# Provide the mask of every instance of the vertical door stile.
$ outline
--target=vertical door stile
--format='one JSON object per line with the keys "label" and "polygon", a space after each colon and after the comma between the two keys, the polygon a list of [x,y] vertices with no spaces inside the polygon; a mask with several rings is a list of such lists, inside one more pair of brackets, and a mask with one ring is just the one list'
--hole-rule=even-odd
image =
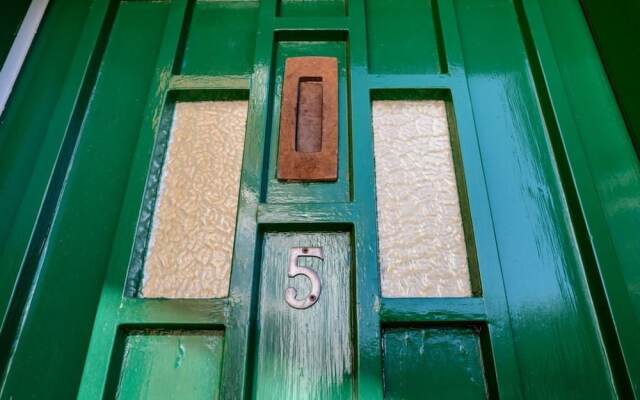
{"label": "vertical door stile", "polygon": [[[34,79],[11,107],[8,144],[4,190],[25,179],[2,203],[17,211],[5,225],[0,267],[9,281],[0,283],[0,361],[0,397],[112,398],[321,399],[522,398],[572,394],[627,398],[639,393],[640,342],[634,341],[635,309],[633,261],[640,255],[628,237],[640,215],[634,206],[640,186],[640,166],[577,1],[559,5],[547,0],[301,0],[95,0],[89,9],[74,0],[82,37],[62,49],[75,55],[67,62],[50,64],[65,81],[26,107],[42,79]],[[35,41],[29,68],[58,51],[48,40]],[[46,30],[70,17],[57,15],[72,8],[71,4],[50,15]],[[42,103],[51,109],[35,125],[22,122],[36,116]],[[48,128],[39,135],[32,133],[46,121]]]}
{"label": "vertical door stile", "polygon": [[[9,346],[4,346],[5,341],[11,341],[20,328],[17,321],[22,315],[11,315],[11,308],[22,310],[28,302],[27,293],[16,296],[15,288],[23,282],[31,284],[39,272],[36,258],[33,254],[41,250],[41,243],[45,241],[50,229],[41,227],[48,226],[55,217],[55,207],[44,207],[48,203],[57,204],[62,190],[58,182],[64,178],[71,155],[66,153],[66,142],[76,142],[78,129],[73,128],[74,116],[82,114],[89,102],[88,96],[83,96],[84,89],[94,83],[96,78],[91,67],[94,63],[99,64],[106,46],[99,44],[100,37],[105,34],[104,27],[113,25],[113,4],[106,0],[94,3],[80,32],[77,48],[70,52],[72,58],[68,70],[61,75],[64,79],[59,98],[52,108],[40,149],[36,154],[36,162],[32,164],[31,178],[27,181],[19,208],[15,210],[13,223],[16,228],[9,233],[0,247],[0,263],[2,271],[0,279],[0,346],[4,347],[0,353],[0,360],[5,361],[10,359]],[[4,376],[5,370],[10,365],[10,361],[5,365],[0,366],[0,376]],[[11,128],[10,120],[6,118],[3,122],[6,128]],[[0,202],[0,207],[11,213],[10,209]],[[12,108],[8,108],[2,117],[7,117]],[[43,94],[38,87],[38,94],[44,99]],[[26,136],[24,131],[19,134]]]}
{"label": "vertical door stile", "polygon": [[357,211],[354,229],[356,314],[356,338],[355,342],[357,398],[366,399],[383,399],[381,331],[379,312],[381,302],[380,275],[378,259],[377,218],[375,195],[374,160],[371,122],[370,95],[368,84],[368,72],[366,12],[366,0],[353,0],[348,2],[349,6],[350,29],[349,34],[350,85],[352,149],[357,149],[352,154],[354,196],[353,194],[354,207]]}
{"label": "vertical door stile", "polygon": [[244,399],[249,397],[252,389],[252,342],[257,316],[257,282],[259,274],[260,256],[257,219],[258,207],[264,195],[265,179],[265,150],[268,139],[267,135],[272,91],[272,79],[274,35],[273,22],[277,7],[276,0],[261,0],[259,4],[257,29],[253,72],[251,77],[249,106],[241,177],[235,240],[229,297],[229,317],[225,332],[222,379],[220,395],[220,399]]}
{"label": "vertical door stile", "polygon": [[492,363],[495,369],[497,388],[501,398],[522,398],[518,368],[510,322],[508,306],[494,230],[492,217],[482,164],[466,74],[458,22],[454,0],[436,0],[439,5],[440,17],[442,21],[443,39],[452,82],[451,87],[453,107],[458,128],[462,160],[463,160],[476,244],[480,278],[488,328],[489,343],[483,344],[492,348],[489,353],[493,359]]}
{"label": "vertical door stile", "polygon": [[[153,142],[159,127],[160,116],[163,112],[173,66],[177,52],[188,0],[172,0],[169,11],[153,77],[146,102],[144,117],[136,149],[126,192],[115,237],[111,256],[97,312],[78,395],[78,399],[93,399],[102,398],[106,391],[114,388],[108,388],[108,375],[120,372],[113,360],[118,358],[117,349],[118,332],[124,302],[124,297],[130,254],[138,220],[139,206],[145,186],[139,183],[145,181]],[[109,371],[114,368],[119,371]]]}

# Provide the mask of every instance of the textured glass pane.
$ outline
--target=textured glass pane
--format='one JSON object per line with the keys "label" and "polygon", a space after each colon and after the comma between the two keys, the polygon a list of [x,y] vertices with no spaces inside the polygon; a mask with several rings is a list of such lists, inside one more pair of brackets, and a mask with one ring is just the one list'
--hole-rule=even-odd
{"label": "textured glass pane", "polygon": [[374,101],[372,110],[374,135],[379,239],[379,256],[381,267],[383,297],[456,297],[469,296],[471,291],[466,249],[445,106],[443,101]]}
{"label": "textured glass pane", "polygon": [[247,101],[208,101],[204,102],[181,102],[176,104],[173,122],[156,205],[145,265],[142,293],[144,297],[191,298],[225,297],[228,292],[236,216],[247,107]]}

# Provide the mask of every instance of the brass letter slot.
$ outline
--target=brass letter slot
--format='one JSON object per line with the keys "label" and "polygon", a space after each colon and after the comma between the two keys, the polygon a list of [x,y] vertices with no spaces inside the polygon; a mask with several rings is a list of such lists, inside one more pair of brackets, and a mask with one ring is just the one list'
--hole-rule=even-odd
{"label": "brass letter slot", "polygon": [[335,181],[337,177],[337,112],[338,108],[337,77],[337,59],[332,57],[295,57],[286,59],[280,118],[280,129],[277,179],[287,181]]}

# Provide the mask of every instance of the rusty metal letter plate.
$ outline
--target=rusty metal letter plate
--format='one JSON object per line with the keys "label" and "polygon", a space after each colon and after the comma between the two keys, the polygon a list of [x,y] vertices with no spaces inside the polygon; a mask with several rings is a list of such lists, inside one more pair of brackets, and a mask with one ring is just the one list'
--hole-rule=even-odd
{"label": "rusty metal letter plate", "polygon": [[338,162],[337,152],[338,120],[337,59],[332,57],[294,57],[286,59],[281,105],[277,178],[281,181],[336,181]]}

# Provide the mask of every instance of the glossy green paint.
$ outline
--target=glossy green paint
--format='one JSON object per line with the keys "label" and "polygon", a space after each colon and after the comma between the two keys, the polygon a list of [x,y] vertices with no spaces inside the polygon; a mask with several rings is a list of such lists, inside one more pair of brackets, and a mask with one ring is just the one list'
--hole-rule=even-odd
{"label": "glossy green paint", "polygon": [[484,369],[479,334],[472,329],[458,328],[423,328],[419,329],[395,329],[385,330],[383,338],[385,399],[393,400],[415,400],[431,398],[444,399],[480,399],[497,396],[497,393],[489,393],[484,376]]}
{"label": "glossy green paint", "polygon": [[[524,1],[525,10],[532,22],[532,33],[549,97],[548,112],[556,121],[559,136],[557,146],[565,153],[567,160],[566,182],[569,188],[574,185],[575,193],[570,189],[566,190],[568,195],[573,195],[576,228],[582,236],[583,248],[591,248],[593,258],[587,265],[594,300],[600,309],[599,316],[602,325],[609,324],[609,330],[605,338],[613,367],[618,371],[618,385],[621,395],[640,397],[640,350],[640,343],[635,339],[640,325],[640,272],[637,267],[640,262],[640,249],[634,237],[640,225],[640,164],[634,153],[626,130],[592,40],[588,36],[588,29],[578,4],[560,4],[544,1],[539,4]],[[574,29],[568,29],[566,22],[558,18],[558,14],[566,15]],[[614,321],[607,321],[609,314]],[[542,26],[548,27],[546,32],[542,30]],[[591,251],[583,251],[587,256]]]}
{"label": "glossy green paint", "polygon": [[253,59],[258,6],[258,2],[248,1],[217,1],[213,2],[197,1],[194,6],[188,31],[180,73],[186,75],[230,75],[250,74],[253,68]]}
{"label": "glossy green paint", "polygon": [[[29,300],[30,311],[19,330],[8,366],[8,372],[2,388],[2,395],[9,397],[27,388],[34,398],[51,396],[61,398],[74,397],[91,331],[91,323],[76,324],[78,320],[89,321],[93,318],[110,253],[110,240],[121,206],[111,199],[121,197],[128,173],[128,146],[134,145],[144,113],[144,102],[150,83],[149,75],[145,72],[153,68],[168,6],[162,3],[134,3],[120,4],[98,79],[79,134],[78,147],[87,150],[74,153],[73,159],[74,166],[65,177],[66,187],[58,205],[58,211],[40,262],[37,286]],[[143,15],[152,16],[151,21],[140,27],[137,22]],[[48,297],[49,289],[62,291],[55,301]],[[121,70],[127,70],[128,80],[121,80]],[[42,378],[50,375],[51,384],[43,384]],[[74,344],[63,348],[62,342]],[[92,165],[104,166],[94,170]],[[79,268],[67,268],[74,264]],[[33,350],[36,345],[41,351]],[[91,168],[91,173],[83,173]]]}
{"label": "glossy green paint", "polygon": [[[433,1],[412,0],[403,2],[400,7],[394,0],[371,0],[366,2],[368,57],[368,64],[369,72],[375,74],[436,74],[440,72],[446,72],[446,66],[440,58],[438,47],[441,45],[440,27],[436,25],[440,22],[437,13],[437,2]],[[445,65],[444,71],[441,71],[441,65]]]}
{"label": "glossy green paint", "polygon": [[[353,388],[353,368],[351,322],[351,247],[348,233],[291,233],[269,232],[264,235],[260,279],[260,290],[256,334],[255,369],[253,380],[253,399],[351,399]],[[298,262],[299,266],[313,269],[318,274],[321,285],[320,296],[314,305],[303,311],[292,308],[284,300],[285,289],[291,287],[296,288],[299,300],[307,295],[311,289],[309,280],[301,276],[292,279],[286,275],[291,247],[321,247],[324,259],[301,257]]]}
{"label": "glossy green paint", "polygon": [[310,1],[286,0],[278,0],[276,13],[280,17],[331,17],[344,16],[347,8],[346,5],[347,0],[317,0],[312,2]]}
{"label": "glossy green paint", "polygon": [[[50,220],[56,198],[56,182],[65,172],[55,174],[53,170],[57,157],[66,158],[59,151],[65,136],[65,127],[70,123],[73,106],[79,95],[84,70],[95,45],[92,41],[86,52],[79,51],[73,56],[88,8],[83,0],[51,4],[37,39],[33,44],[0,121],[0,210],[4,210],[0,222],[0,326],[0,364],[6,362],[10,345],[18,325],[19,315],[26,302],[46,230],[34,228],[39,217],[44,221]],[[42,64],[53,59],[59,60],[45,69],[41,68]],[[45,201],[48,185],[52,186],[51,195]],[[39,244],[28,250],[31,238]],[[66,17],[70,20],[61,26]]]}
{"label": "glossy green paint", "polygon": [[[311,15],[312,6],[266,0],[259,3],[255,29],[249,25],[255,2],[238,12],[238,57],[213,57],[192,33],[218,27],[195,27],[196,21],[216,20],[218,13],[196,15],[200,7],[243,7],[231,2],[196,3],[183,0],[156,2],[112,2],[95,0],[77,47],[54,117],[42,146],[51,163],[34,170],[49,177],[73,112],[79,113],[77,145],[72,134],[65,148],[75,149],[73,159],[61,159],[57,168],[68,171],[42,258],[35,252],[31,303],[27,304],[3,382],[2,396],[71,398],[92,399],[110,396],[117,388],[127,336],[142,329],[189,335],[202,330],[224,329],[220,398],[247,399],[261,389],[257,349],[279,354],[260,342],[263,272],[278,265],[263,265],[269,235],[305,236],[307,232],[349,232],[352,271],[350,283],[354,398],[378,399],[404,386],[384,386],[383,365],[403,363],[386,350],[397,332],[431,332],[443,355],[456,340],[466,349],[468,371],[457,373],[464,363],[451,363],[442,381],[460,379],[459,387],[477,388],[478,376],[483,375],[488,393],[506,398],[637,397],[639,351],[633,337],[638,325],[634,268],[639,258],[633,244],[637,227],[638,171],[631,147],[577,3],[558,3],[539,0],[442,0],[416,4],[415,17],[426,30],[412,48],[396,45],[376,11],[381,4],[387,15],[406,15],[406,10],[382,1],[349,0],[346,14],[330,11],[329,16]],[[140,283],[129,274],[146,195],[148,175],[156,141],[177,98],[214,99],[229,93],[248,93],[249,104],[230,292],[227,299],[195,300],[140,299],[127,296],[126,285]],[[479,282],[478,296],[470,299],[380,299],[376,227],[375,180],[370,111],[371,100],[389,95],[444,99],[449,109],[461,178],[468,235],[474,240]],[[281,66],[283,56],[320,53],[341,58],[341,130],[340,181],[331,184],[295,185],[283,190],[274,179]],[[39,186],[22,208],[37,216],[46,185]],[[83,81],[92,94],[86,109],[74,99]],[[425,389],[409,386],[400,396],[421,396]],[[230,43],[214,38],[210,44],[224,54]],[[102,63],[83,73],[94,53]],[[21,231],[27,244],[35,218]],[[26,245],[9,247],[19,255],[27,254]],[[14,180],[16,172],[3,166],[1,173]],[[16,143],[29,149],[29,142],[16,137]],[[403,27],[402,20],[391,18],[390,25]],[[402,64],[387,64],[392,57],[406,61]],[[255,31],[255,45],[247,40],[250,31]],[[447,394],[432,387],[436,399]],[[188,73],[178,73],[188,58]],[[247,54],[255,49],[249,70]]]}
{"label": "glossy green paint", "polygon": [[130,331],[125,340],[123,361],[115,398],[124,400],[187,399],[218,399],[222,359],[223,333],[212,331],[196,331],[186,334],[179,332]]}

